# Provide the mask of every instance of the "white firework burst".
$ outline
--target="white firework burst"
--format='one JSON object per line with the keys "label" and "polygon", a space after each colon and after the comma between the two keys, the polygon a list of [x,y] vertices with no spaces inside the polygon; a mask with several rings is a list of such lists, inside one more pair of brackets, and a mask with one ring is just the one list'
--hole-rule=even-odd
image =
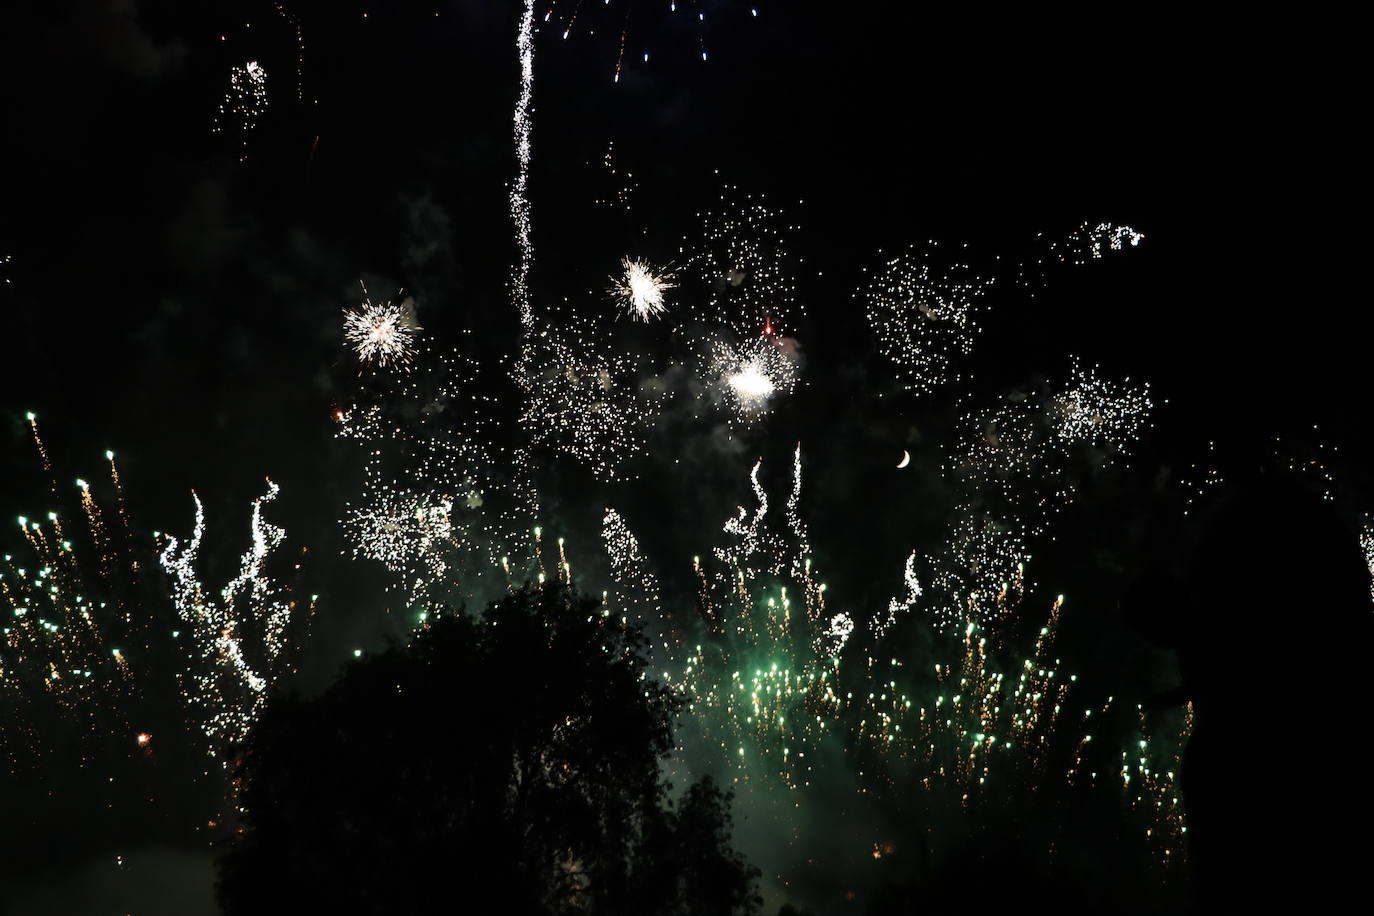
{"label": "white firework burst", "polygon": [[797,366],[782,342],[767,336],[762,336],[740,347],[724,342],[718,342],[712,346],[712,361],[719,388],[727,400],[743,418],[750,419],[766,411],[775,395],[790,392],[796,382]]}
{"label": "white firework burst", "polygon": [[911,250],[889,260],[859,291],[881,354],[891,362],[903,387],[916,394],[927,395],[946,383],[959,379],[958,362],[972,352],[975,338],[980,330],[978,319],[983,307],[982,299],[993,280],[978,277],[968,263],[944,263],[932,242],[928,248]]}
{"label": "white firework burst", "polygon": [[646,321],[662,315],[666,312],[664,297],[666,290],[676,287],[672,270],[657,270],[644,260],[625,257],[622,260],[623,276],[614,278],[609,292],[623,304],[631,318]]}
{"label": "white firework burst", "polygon": [[442,572],[443,566],[436,553],[453,539],[452,514],[453,504],[450,499],[440,497],[431,501],[428,496],[404,493],[388,493],[374,501],[372,505],[352,510],[344,522],[355,544],[354,554],[381,562],[394,572],[410,572],[418,565],[436,565],[435,573]]}
{"label": "white firework burst", "polygon": [[1109,447],[1118,452],[1125,452],[1137,440],[1153,409],[1148,384],[1133,385],[1128,377],[1123,383],[1115,383],[1099,378],[1094,367],[1085,369],[1074,359],[1070,385],[1052,404],[1052,419],[1057,437],[1069,442],[1082,441]]}
{"label": "white firework burst", "polygon": [[344,337],[355,350],[362,362],[382,368],[393,367],[408,370],[416,352],[415,335],[419,328],[415,321],[409,299],[397,305],[389,302],[377,303],[365,299],[360,307],[344,310]]}

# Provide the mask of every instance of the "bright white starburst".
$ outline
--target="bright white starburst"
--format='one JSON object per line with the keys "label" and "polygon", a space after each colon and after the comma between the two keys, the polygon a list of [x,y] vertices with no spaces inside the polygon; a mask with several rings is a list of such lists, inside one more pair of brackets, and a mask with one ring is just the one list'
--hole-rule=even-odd
{"label": "bright white starburst", "polygon": [[676,287],[671,270],[658,271],[644,260],[625,257],[622,260],[623,276],[614,278],[610,291],[611,295],[619,299],[626,308],[631,318],[645,321],[663,315],[666,311],[664,300],[665,291]]}
{"label": "bright white starburst", "polygon": [[751,418],[766,411],[775,395],[790,392],[796,380],[797,366],[783,344],[773,338],[762,336],[745,345],[737,346],[721,341],[712,346],[712,361],[725,397],[743,418]]}
{"label": "bright white starburst", "polygon": [[345,340],[354,348],[362,362],[384,368],[393,367],[407,370],[416,353],[414,336],[418,329],[407,301],[399,304],[375,303],[365,299],[360,307],[345,310],[344,325]]}

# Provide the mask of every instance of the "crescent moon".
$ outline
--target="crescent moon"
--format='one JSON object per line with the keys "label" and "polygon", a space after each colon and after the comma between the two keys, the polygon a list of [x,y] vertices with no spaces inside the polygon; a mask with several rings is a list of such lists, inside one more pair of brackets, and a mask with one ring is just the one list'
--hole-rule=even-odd
{"label": "crescent moon", "polygon": [[896,467],[899,469],[907,467],[911,458],[908,450],[904,450],[902,459],[901,460]]}

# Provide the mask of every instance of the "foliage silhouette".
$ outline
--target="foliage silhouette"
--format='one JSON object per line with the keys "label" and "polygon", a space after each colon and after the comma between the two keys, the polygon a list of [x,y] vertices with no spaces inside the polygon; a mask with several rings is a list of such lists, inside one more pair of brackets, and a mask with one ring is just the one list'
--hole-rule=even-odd
{"label": "foliage silhouette", "polygon": [[757,911],[756,872],[729,846],[729,798],[708,779],[691,786],[674,806],[658,771],[671,746],[675,698],[644,674],[645,640],[637,630],[603,614],[599,604],[559,587],[523,590],[491,605],[478,620],[461,614],[438,616],[410,643],[354,664],[319,698],[274,700],[234,764],[244,820],[220,864],[219,897],[227,914],[291,911],[366,913],[493,912],[508,913],[745,914]]}

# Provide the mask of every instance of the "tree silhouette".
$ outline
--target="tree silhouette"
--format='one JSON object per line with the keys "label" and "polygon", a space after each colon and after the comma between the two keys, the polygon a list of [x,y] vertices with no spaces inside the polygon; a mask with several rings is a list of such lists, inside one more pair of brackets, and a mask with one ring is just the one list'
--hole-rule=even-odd
{"label": "tree silhouette", "polygon": [[241,829],[220,863],[219,895],[226,913],[308,912],[397,913],[421,912],[743,914],[757,911],[756,874],[729,845],[729,798],[707,779],[693,785],[674,806],[658,768],[671,747],[675,698],[644,674],[645,640],[637,630],[605,615],[598,604],[560,587],[521,591],[494,604],[476,621],[460,614],[435,617],[411,643],[353,664],[333,687],[314,700],[279,699],[270,704],[234,765],[243,813]]}

